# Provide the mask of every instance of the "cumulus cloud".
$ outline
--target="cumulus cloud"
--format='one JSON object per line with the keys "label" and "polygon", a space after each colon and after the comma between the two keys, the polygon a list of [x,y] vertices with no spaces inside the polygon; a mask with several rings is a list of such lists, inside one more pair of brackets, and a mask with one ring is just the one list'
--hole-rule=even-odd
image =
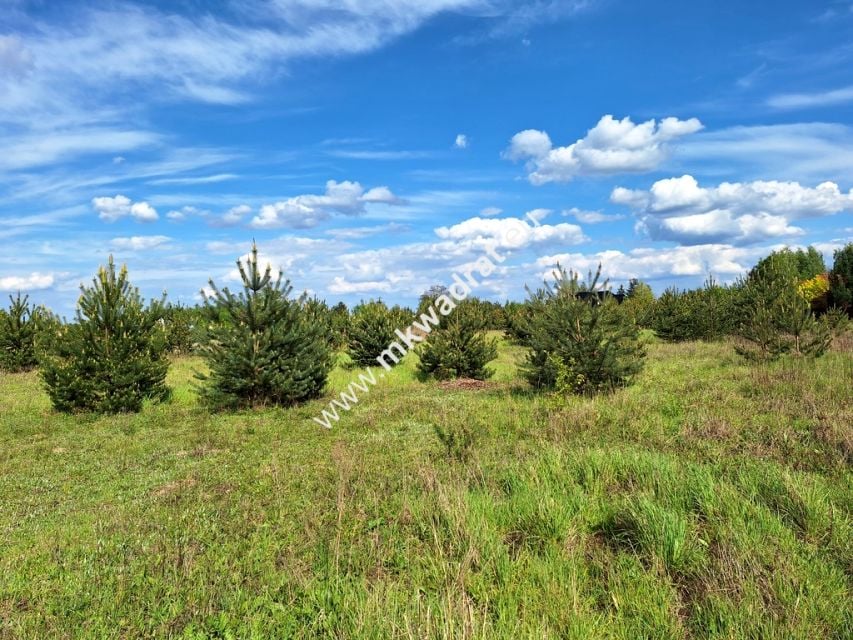
{"label": "cumulus cloud", "polygon": [[466,135],[459,133],[455,139],[454,146],[459,149],[463,149],[467,148],[469,143]]}
{"label": "cumulus cloud", "polygon": [[587,240],[580,227],[572,224],[562,223],[555,225],[534,225],[525,220],[517,218],[505,218],[499,219],[474,217],[454,225],[436,228],[435,232],[439,238],[464,243],[469,246],[490,247],[496,249],[520,249],[533,245],[552,244],[573,245],[581,243]]}
{"label": "cumulus cloud", "polygon": [[119,194],[113,197],[105,196],[92,198],[92,203],[93,207],[98,214],[100,219],[109,222],[114,222],[123,217],[131,217],[140,222],[152,222],[158,219],[157,211],[146,201],[134,202],[124,195]]}
{"label": "cumulus cloud", "polygon": [[573,207],[562,212],[563,216],[573,217],[579,222],[586,224],[595,224],[620,220],[626,217],[620,214],[605,214],[599,211],[588,211]]}
{"label": "cumulus cloud", "polygon": [[480,215],[484,217],[494,217],[499,215],[504,212],[501,208],[495,207],[486,207],[480,210]]}
{"label": "cumulus cloud", "polygon": [[8,276],[0,277],[0,291],[27,291],[47,289],[53,286],[55,282],[55,274],[35,272],[30,274],[22,276]]}
{"label": "cumulus cloud", "polygon": [[705,244],[707,245],[667,248],[637,248],[629,251],[607,250],[588,254],[578,253],[565,253],[543,256],[536,261],[537,267],[545,269],[542,274],[546,279],[556,264],[583,273],[593,270],[601,263],[603,276],[617,280],[627,280],[631,278],[652,279],[674,277],[715,275],[732,276],[745,272],[762,255],[770,252],[769,247],[761,249],[738,247],[727,244]]}
{"label": "cumulus cloud", "polygon": [[113,238],[110,242],[111,248],[119,250],[141,251],[153,249],[169,242],[172,238],[162,235],[154,236],[141,236],[121,237]]}
{"label": "cumulus cloud", "polygon": [[232,225],[239,224],[251,211],[251,207],[244,204],[242,205],[238,205],[231,208],[222,216],[221,223],[225,225]]}
{"label": "cumulus cloud", "polygon": [[360,183],[348,181],[338,182],[330,179],[326,184],[325,194],[319,195],[300,195],[271,204],[263,205],[258,214],[251,220],[251,226],[258,228],[273,228],[287,226],[295,228],[310,228],[334,214],[353,216],[365,212],[365,204],[385,204],[392,205],[403,204],[402,200],[394,195],[388,187],[375,187],[366,192]]}
{"label": "cumulus cloud", "polygon": [[715,187],[701,187],[693,176],[684,176],[656,181],[648,191],[617,188],[610,194],[613,202],[631,207],[638,216],[638,229],[653,239],[674,241],[683,244],[700,244],[710,242],[750,243],[770,238],[801,235],[804,230],[789,223],[799,219],[832,215],[840,212],[853,210],[853,191],[844,194],[834,182],[824,182],[815,187],[804,187],[797,182],[759,181],[744,183],[722,183]]}
{"label": "cumulus cloud", "polygon": [[681,120],[674,117],[667,117],[658,122],[653,119],[636,125],[628,116],[619,121],[610,115],[606,115],[582,138],[567,146],[555,148],[548,133],[532,129],[519,132],[511,139],[509,147],[504,151],[504,157],[513,160],[525,160],[530,182],[537,185],[553,182],[567,182],[579,175],[607,175],[611,174],[654,171],[668,157],[673,142],[680,138],[700,131],[704,127],[698,119]]}

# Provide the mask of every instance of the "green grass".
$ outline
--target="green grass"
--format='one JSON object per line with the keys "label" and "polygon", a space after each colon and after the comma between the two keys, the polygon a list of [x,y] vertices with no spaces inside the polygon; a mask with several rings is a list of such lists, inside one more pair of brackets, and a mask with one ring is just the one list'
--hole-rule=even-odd
{"label": "green grass", "polygon": [[[176,360],[170,372],[173,400],[135,415],[104,417],[55,415],[34,374],[0,375],[0,638],[422,638],[848,638],[853,623],[851,521],[852,487],[853,354],[846,348],[818,360],[747,366],[727,344],[652,344],[647,368],[634,386],[600,398],[556,398],[531,392],[518,377],[522,350],[502,343],[494,379],[481,391],[417,382],[414,358],[409,358],[328,431],[310,421],[357,372],[340,367],[332,376],[329,396],[298,408],[211,415],[198,407],[190,384],[196,359]],[[464,427],[472,434],[469,456],[451,456],[437,436]]]}

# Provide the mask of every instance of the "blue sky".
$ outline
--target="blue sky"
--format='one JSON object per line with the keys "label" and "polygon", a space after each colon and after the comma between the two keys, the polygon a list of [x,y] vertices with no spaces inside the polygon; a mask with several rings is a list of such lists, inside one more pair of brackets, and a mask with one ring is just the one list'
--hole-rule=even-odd
{"label": "blue sky", "polygon": [[500,300],[524,298],[524,284],[536,285],[556,262],[585,272],[600,262],[615,284],[639,276],[659,291],[669,285],[696,286],[709,275],[730,281],[775,247],[814,244],[828,255],[853,237],[853,2],[697,2],[609,0],[246,0],[101,3],[96,10],[78,2],[0,1],[0,292],[21,289],[65,314],[72,312],[79,287],[112,252],[148,297],[167,289],[171,299],[193,304],[209,278],[233,286],[235,259],[246,253],[254,237],[264,258],[283,270],[294,284],[332,302],[372,298],[412,304],[420,292],[494,249],[507,257],[475,294]]}

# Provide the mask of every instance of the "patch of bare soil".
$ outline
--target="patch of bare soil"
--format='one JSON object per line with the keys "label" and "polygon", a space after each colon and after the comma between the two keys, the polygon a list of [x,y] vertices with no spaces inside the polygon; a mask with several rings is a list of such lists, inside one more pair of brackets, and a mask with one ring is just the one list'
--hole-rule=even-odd
{"label": "patch of bare soil", "polygon": [[482,380],[467,378],[460,378],[458,379],[446,381],[439,383],[439,388],[447,390],[478,390],[487,388],[488,384]]}

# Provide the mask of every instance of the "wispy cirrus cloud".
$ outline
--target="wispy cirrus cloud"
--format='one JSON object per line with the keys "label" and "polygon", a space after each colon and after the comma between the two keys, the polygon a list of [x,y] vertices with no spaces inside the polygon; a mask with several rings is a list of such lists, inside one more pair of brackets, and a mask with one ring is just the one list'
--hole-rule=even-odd
{"label": "wispy cirrus cloud", "polygon": [[781,110],[793,110],[834,106],[853,102],[853,85],[836,89],[807,93],[785,93],[774,95],[767,99],[768,106]]}

